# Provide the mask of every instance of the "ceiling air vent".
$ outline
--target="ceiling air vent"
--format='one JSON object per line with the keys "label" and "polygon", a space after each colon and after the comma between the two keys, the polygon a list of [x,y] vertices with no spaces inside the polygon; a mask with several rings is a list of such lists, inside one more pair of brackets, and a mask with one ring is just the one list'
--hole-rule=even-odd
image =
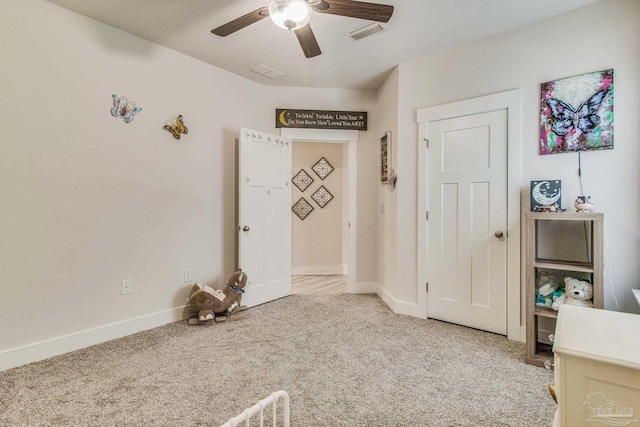
{"label": "ceiling air vent", "polygon": [[385,30],[379,23],[375,22],[358,28],[349,32],[344,33],[347,37],[354,41],[357,41],[377,33],[381,32]]}
{"label": "ceiling air vent", "polygon": [[261,65],[251,68],[250,70],[267,78],[274,80],[284,76],[284,74],[276,70],[265,65],[261,64]]}

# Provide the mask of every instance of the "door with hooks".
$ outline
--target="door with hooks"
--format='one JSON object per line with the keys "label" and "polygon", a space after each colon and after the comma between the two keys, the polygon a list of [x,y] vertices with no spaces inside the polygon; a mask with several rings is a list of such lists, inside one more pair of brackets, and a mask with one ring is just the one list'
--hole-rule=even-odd
{"label": "door with hooks", "polygon": [[238,162],[238,266],[246,271],[249,281],[243,301],[250,307],[289,295],[291,291],[291,218],[290,207],[291,193],[290,178],[292,145],[290,139],[253,130],[242,128],[240,132]]}

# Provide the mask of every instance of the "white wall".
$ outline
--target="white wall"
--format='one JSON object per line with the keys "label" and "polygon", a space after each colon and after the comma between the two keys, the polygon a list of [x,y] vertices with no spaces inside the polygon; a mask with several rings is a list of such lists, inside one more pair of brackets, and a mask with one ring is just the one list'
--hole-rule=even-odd
{"label": "white wall", "polygon": [[[303,220],[292,212],[292,274],[344,274],[343,249],[343,235],[349,231],[343,227],[344,222],[344,205],[343,182],[346,177],[344,173],[343,144],[335,143],[318,143],[298,142],[293,144],[292,157],[292,177],[302,169],[315,180],[302,192],[293,184],[291,206],[302,197],[315,209]],[[323,181],[311,168],[323,157],[330,163],[334,170]],[[330,202],[322,208],[313,200],[312,195],[323,185],[333,196]]]}
{"label": "white wall", "polygon": [[638,118],[640,111],[640,4],[637,0],[612,0],[600,3],[477,42],[399,65],[398,155],[397,226],[398,243],[396,255],[395,298],[410,304],[416,302],[416,234],[418,217],[416,212],[418,127],[416,121],[416,111],[421,108],[519,88],[524,90],[522,134],[522,212],[529,209],[529,180],[553,178],[561,179],[563,186],[563,207],[570,208],[573,200],[578,193],[577,154],[538,156],[539,96],[540,84],[555,79],[611,68],[615,69],[615,149],[608,151],[582,153],[584,191],[595,199],[598,211],[605,212],[605,265],[605,308],[640,313],[629,289],[640,287],[640,197],[638,193],[640,146],[636,140],[640,130]]}
{"label": "white wall", "polygon": [[[377,145],[377,161],[378,172],[377,181],[377,193],[378,233],[381,237],[379,243],[379,256],[377,260],[377,269],[380,279],[378,293],[392,309],[398,310],[396,295],[396,264],[397,244],[404,241],[404,237],[397,237],[398,206],[396,192],[380,182],[380,142],[378,138]],[[397,172],[397,166],[398,144],[403,143],[398,137],[398,105],[399,69],[396,67],[377,92],[378,98],[379,119],[376,123],[376,134],[381,138],[387,130],[391,132],[391,168]],[[404,174],[400,173],[400,185],[403,185]]]}
{"label": "white wall", "polygon": [[[235,166],[235,138],[241,126],[265,128],[264,87],[183,55],[40,0],[3,0],[0,4],[0,51],[4,66],[0,67],[0,113],[5,124],[0,149],[0,324],[0,369],[113,337],[176,319],[190,287],[183,282],[183,269],[192,269],[193,278],[220,287],[234,268]],[[112,93],[126,96],[144,108],[129,125],[110,115]],[[190,132],[178,141],[162,128],[167,119],[181,113]],[[134,293],[124,296],[120,295],[120,280],[132,279]]]}

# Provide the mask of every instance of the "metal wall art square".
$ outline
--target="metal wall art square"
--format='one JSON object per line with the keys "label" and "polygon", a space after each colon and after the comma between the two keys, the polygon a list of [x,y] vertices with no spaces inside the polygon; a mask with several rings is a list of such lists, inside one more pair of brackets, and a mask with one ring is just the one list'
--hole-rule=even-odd
{"label": "metal wall art square", "polygon": [[293,177],[292,181],[301,192],[303,192],[315,181],[310,175],[309,176],[303,168]]}
{"label": "metal wall art square", "polygon": [[313,206],[305,200],[302,196],[292,207],[292,211],[302,220],[303,220],[314,210]]}
{"label": "metal wall art square", "polygon": [[330,163],[323,157],[312,167],[313,171],[319,176],[321,180],[324,180],[334,169]]}
{"label": "metal wall art square", "polygon": [[333,195],[323,186],[322,186],[311,195],[312,199],[322,208],[323,208],[333,199]]}

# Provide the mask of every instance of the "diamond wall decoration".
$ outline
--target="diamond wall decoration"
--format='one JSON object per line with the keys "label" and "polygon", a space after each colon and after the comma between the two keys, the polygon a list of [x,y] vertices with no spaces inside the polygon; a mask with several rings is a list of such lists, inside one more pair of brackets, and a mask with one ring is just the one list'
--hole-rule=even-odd
{"label": "diamond wall decoration", "polygon": [[292,207],[292,211],[303,221],[314,209],[312,205],[308,203],[302,196]]}
{"label": "diamond wall decoration", "polygon": [[312,199],[322,208],[323,208],[333,199],[333,195],[323,186],[322,186],[311,195]]}
{"label": "diamond wall decoration", "polygon": [[310,175],[309,176],[303,168],[293,177],[292,181],[301,192],[303,192],[315,181]]}
{"label": "diamond wall decoration", "polygon": [[323,181],[334,169],[327,160],[323,157],[311,168]]}

